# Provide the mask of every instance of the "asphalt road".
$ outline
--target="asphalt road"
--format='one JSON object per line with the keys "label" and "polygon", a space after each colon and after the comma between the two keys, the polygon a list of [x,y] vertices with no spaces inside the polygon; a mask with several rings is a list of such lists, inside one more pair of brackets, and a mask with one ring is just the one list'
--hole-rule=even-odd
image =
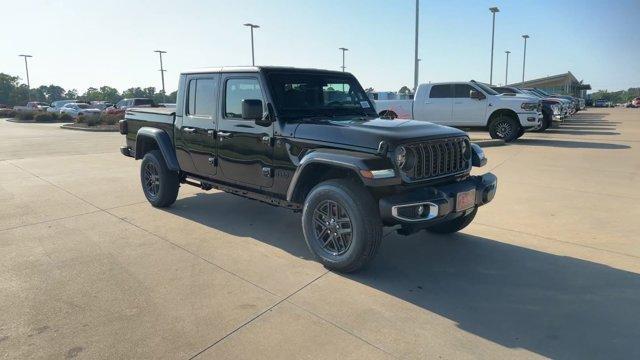
{"label": "asphalt road", "polygon": [[628,359],[640,357],[640,109],[592,109],[543,134],[526,134],[520,141],[506,146],[486,148],[489,164],[476,172],[492,171],[500,178],[495,201],[480,210],[475,222],[460,234],[449,236],[418,234],[406,238],[387,231],[379,256],[367,271],[348,276],[330,273],[312,259],[303,242],[299,215],[227,194],[182,187],[178,202],[166,211],[153,208],[143,198],[138,179],[138,163],[118,153],[123,138],[117,133],[89,133],[59,129],[56,124],[23,124],[0,122],[0,359],[53,358],[281,359],[472,358],[579,358]]}

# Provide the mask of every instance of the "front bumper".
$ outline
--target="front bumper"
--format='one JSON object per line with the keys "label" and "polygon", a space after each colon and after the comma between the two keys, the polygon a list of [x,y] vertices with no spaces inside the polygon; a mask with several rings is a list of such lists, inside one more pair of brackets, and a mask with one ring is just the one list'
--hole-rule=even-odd
{"label": "front bumper", "polygon": [[[441,222],[453,219],[471,211],[476,207],[484,205],[493,200],[497,187],[497,177],[490,172],[480,176],[471,176],[467,179],[456,183],[436,186],[428,186],[381,198],[379,202],[379,211],[384,225],[388,226],[401,225],[404,233],[411,233],[431,226]],[[469,191],[475,189],[475,203],[473,208],[456,210],[456,202],[457,194]],[[401,213],[401,209],[406,209],[421,203],[429,212],[418,218],[409,218]]]}
{"label": "front bumper", "polygon": [[542,121],[543,117],[542,113],[534,112],[528,112],[524,113],[517,113],[519,119],[520,125],[526,130],[539,129],[542,125]]}

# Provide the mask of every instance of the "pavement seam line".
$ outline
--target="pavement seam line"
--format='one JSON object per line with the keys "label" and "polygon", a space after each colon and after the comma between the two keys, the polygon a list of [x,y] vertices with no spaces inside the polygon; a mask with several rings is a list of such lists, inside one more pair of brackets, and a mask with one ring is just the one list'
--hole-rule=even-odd
{"label": "pavement seam line", "polygon": [[345,328],[335,323],[304,307],[293,302],[286,298],[286,302],[318,318],[327,323],[332,325],[346,333],[351,335],[356,338],[373,347],[394,358],[399,359],[397,356],[391,353],[372,343],[364,338]]}
{"label": "pavement seam line", "polygon": [[264,291],[279,298],[280,295],[273,292],[227,269],[219,265],[208,259],[201,256],[182,246],[177,244],[166,238],[142,227],[124,218],[122,218],[114,214],[107,210],[102,210],[106,213],[114,217],[119,220],[124,222],[146,233],[151,235],[176,247],[207,263],[223,271]]}
{"label": "pavement seam line", "polygon": [[197,353],[188,359],[190,360],[194,359],[216,345],[240,330],[254,321],[280,304],[288,300],[288,299],[304,289],[329,273],[331,272],[327,270],[297,290],[285,297],[278,301],[274,304],[242,324],[224,336],[214,342]]}
{"label": "pavement seam line", "polygon": [[21,170],[26,172],[31,175],[51,185],[68,194],[97,209],[105,211],[101,207],[97,206],[64,188],[42,177],[16,164],[11,161],[8,161],[8,163]]}
{"label": "pavement seam line", "polygon": [[582,247],[587,248],[593,250],[605,252],[621,256],[628,257],[636,259],[640,259],[640,256],[631,255],[611,250],[605,249],[583,244],[576,243],[545,236],[522,231],[518,230],[510,229],[488,224],[479,222],[475,222],[476,224],[488,227],[521,234],[561,243]]}
{"label": "pavement seam line", "polygon": [[3,229],[0,229],[0,232],[2,232],[19,229],[23,227],[33,226],[52,222],[60,221],[73,218],[96,213],[102,212],[102,210],[98,209],[91,211],[73,215],[57,218],[45,220],[38,222],[25,224],[7,228]]}

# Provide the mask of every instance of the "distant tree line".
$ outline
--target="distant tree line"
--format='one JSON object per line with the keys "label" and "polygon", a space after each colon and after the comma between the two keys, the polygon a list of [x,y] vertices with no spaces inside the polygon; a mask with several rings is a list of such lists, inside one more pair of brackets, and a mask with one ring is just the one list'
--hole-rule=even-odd
{"label": "distant tree line", "polygon": [[600,90],[596,92],[590,94],[592,100],[596,100],[603,99],[607,101],[611,101],[613,103],[626,103],[632,100],[637,97],[640,97],[640,86],[635,88],[629,88],[628,90],[624,90],[612,92],[608,92],[607,90]]}
{"label": "distant tree line", "polygon": [[[166,95],[166,100],[164,97],[162,91],[156,92],[156,87],[149,87],[145,88],[137,87],[132,87],[120,93],[116,88],[108,86],[102,86],[98,88],[90,87],[84,93],[80,93],[75,89],[66,90],[60,86],[51,84],[53,85],[44,85],[31,89],[31,101],[36,101],[50,103],[57,100],[76,99],[80,101],[106,101],[114,103],[124,98],[151,98],[157,103],[175,103],[177,92],[175,91]],[[20,84],[20,77],[8,75],[4,73],[0,73],[0,104],[12,106],[26,104],[29,98],[29,92],[26,84]]]}

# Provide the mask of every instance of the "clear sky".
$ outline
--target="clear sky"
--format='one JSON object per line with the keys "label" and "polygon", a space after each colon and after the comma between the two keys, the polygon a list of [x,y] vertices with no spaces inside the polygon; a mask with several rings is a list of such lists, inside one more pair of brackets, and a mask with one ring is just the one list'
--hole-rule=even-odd
{"label": "clear sky", "polygon": [[[261,25],[255,34],[256,64],[339,69],[341,62],[339,47],[348,47],[346,70],[355,74],[364,86],[382,90],[397,90],[403,85],[413,84],[414,0],[297,0],[235,0],[75,1],[3,0],[0,39],[0,71],[24,77],[24,64],[18,54],[29,53],[32,86],[55,84],[84,91],[89,86],[111,85],[121,90],[134,86],[161,88],[157,54],[152,51],[160,48],[169,52],[165,56],[167,91],[176,90],[177,75],[181,70],[207,66],[246,65],[251,61],[249,29],[241,25],[247,21]],[[510,50],[509,83],[521,79],[523,45],[522,34],[529,34],[527,53],[526,78],[530,79],[569,71],[597,89],[617,90],[640,85],[640,0],[596,1],[578,1],[514,0],[508,1],[458,0],[437,1],[420,0],[420,82],[464,80],[489,80],[491,33],[491,5],[497,7],[494,71],[494,83],[504,83],[506,50]]]}

